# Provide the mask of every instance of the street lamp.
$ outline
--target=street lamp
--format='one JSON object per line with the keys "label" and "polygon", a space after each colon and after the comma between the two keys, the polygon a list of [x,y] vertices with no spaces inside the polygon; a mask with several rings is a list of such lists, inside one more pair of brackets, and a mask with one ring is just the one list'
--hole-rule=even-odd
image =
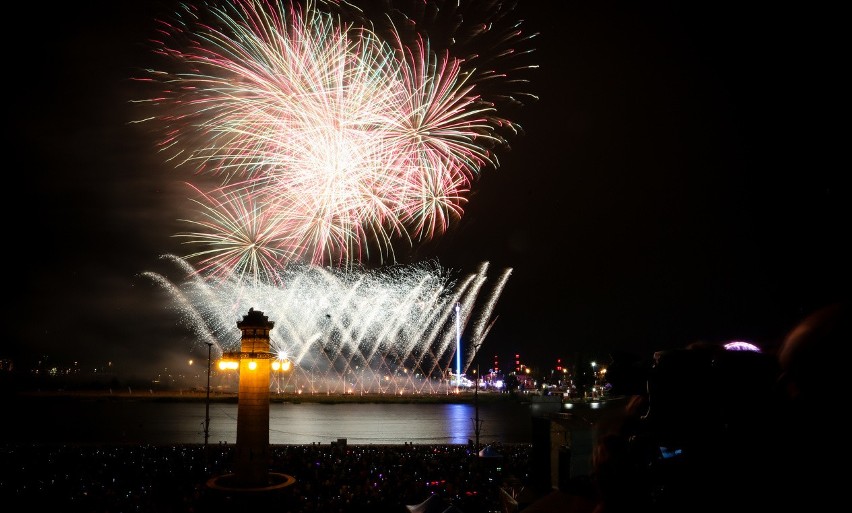
{"label": "street lamp", "polygon": [[474,395],[475,415],[474,423],[475,441],[475,449],[478,454],[480,443],[480,436],[482,421],[479,416],[478,389],[479,391],[479,367],[477,364],[477,368],[473,371],[475,374],[475,386]]}
{"label": "street lamp", "polygon": [[597,367],[599,363],[595,362],[592,362],[592,399],[596,398],[595,397],[595,390],[597,389],[598,385],[598,375],[595,371],[595,367]]}
{"label": "street lamp", "polygon": [[210,386],[211,364],[211,351],[213,343],[211,342],[205,342],[208,346],[207,374],[206,398],[205,405],[206,409],[205,413],[204,436],[205,467],[208,453],[209,428],[210,418],[209,414],[210,402]]}
{"label": "street lamp", "polygon": [[213,342],[205,342],[208,346],[207,373],[206,398],[205,404],[206,404],[205,420],[204,441],[205,449],[207,445],[209,437],[209,428],[210,418],[209,414],[210,398],[210,387],[211,365],[211,353]]}

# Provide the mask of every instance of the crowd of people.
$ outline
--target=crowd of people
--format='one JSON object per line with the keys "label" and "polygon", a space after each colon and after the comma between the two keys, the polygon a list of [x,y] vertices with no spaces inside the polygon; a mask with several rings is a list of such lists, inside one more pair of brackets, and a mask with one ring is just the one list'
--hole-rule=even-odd
{"label": "crowd of people", "polygon": [[[527,469],[530,445],[524,444],[506,444],[499,447],[500,458],[480,458],[471,445],[370,445],[310,444],[310,445],[272,445],[270,470],[292,476],[295,481],[278,493],[258,495],[256,505],[260,507],[274,506],[278,512],[330,513],[343,512],[409,513],[409,506],[415,506],[435,495],[443,507],[466,513],[500,511],[499,489],[507,479],[522,480]],[[94,446],[42,445],[24,446],[15,444],[0,448],[0,497],[39,511],[84,512],[88,513],[133,512],[175,513],[241,511],[245,509],[246,496],[211,490],[206,483],[213,476],[227,475],[231,468],[234,448],[233,444],[212,444],[205,449],[201,444],[157,446],[153,445]]]}
{"label": "crowd of people", "polygon": [[[842,437],[838,421],[842,348],[852,340],[850,305],[837,303],[812,313],[792,329],[777,352],[733,351],[702,343],[656,354],[650,366],[611,366],[614,387],[624,392],[625,405],[620,414],[595,427],[596,439],[589,475],[572,476],[564,492],[582,499],[565,502],[561,513],[818,511],[836,507],[841,497]],[[500,445],[497,458],[483,458],[472,445],[348,445],[344,444],[272,446],[270,469],[290,475],[296,480],[273,498],[279,512],[411,512],[432,497],[429,511],[516,513],[502,499],[509,483],[522,484],[529,479],[533,444]],[[229,473],[235,447],[227,445],[111,446],[10,445],[0,446],[0,500],[47,511],[100,513],[115,512],[216,512],[242,509],[227,493],[214,493],[206,484],[210,477]]]}

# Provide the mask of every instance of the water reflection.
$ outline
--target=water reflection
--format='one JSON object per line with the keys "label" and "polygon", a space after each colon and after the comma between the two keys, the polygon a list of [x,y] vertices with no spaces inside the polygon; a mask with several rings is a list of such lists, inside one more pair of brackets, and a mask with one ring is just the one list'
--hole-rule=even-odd
{"label": "water reflection", "polygon": [[450,443],[457,444],[465,443],[473,438],[473,417],[471,409],[469,405],[459,404],[446,404],[444,411],[445,424],[450,436]]}

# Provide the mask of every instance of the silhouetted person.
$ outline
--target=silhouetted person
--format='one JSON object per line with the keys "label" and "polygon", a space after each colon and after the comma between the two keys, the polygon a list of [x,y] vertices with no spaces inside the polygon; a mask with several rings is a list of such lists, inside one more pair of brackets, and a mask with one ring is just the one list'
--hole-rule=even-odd
{"label": "silhouetted person", "polygon": [[836,303],[816,311],[805,318],[788,334],[778,354],[778,358],[782,373],[781,382],[793,404],[798,408],[816,411],[828,405],[837,405],[837,401],[844,390],[840,377],[846,377],[850,366],[848,361],[842,357],[852,340],[852,314],[848,303]]}
{"label": "silhouetted person", "polygon": [[622,389],[632,391],[620,421],[600,427],[593,462],[592,478],[596,487],[598,503],[596,513],[647,512],[657,513],[738,512],[748,513],[765,510],[764,506],[773,502],[777,492],[775,482],[767,482],[777,467],[773,455],[778,452],[777,433],[782,403],[776,386],[779,370],[775,354],[747,351],[727,350],[719,344],[693,343],[684,348],[658,352],[647,369],[644,394],[629,371],[642,368],[643,364],[629,362],[621,377],[623,381],[635,383]]}
{"label": "silhouetted person", "polygon": [[850,439],[846,427],[847,404],[842,401],[847,384],[840,379],[847,376],[850,364],[846,354],[852,340],[852,315],[849,303],[837,303],[822,308],[809,315],[790,331],[778,352],[778,360],[781,372],[779,383],[786,396],[782,437],[777,441],[780,455],[776,511],[825,511],[839,506],[846,498],[849,485],[845,478],[849,462],[847,449]]}

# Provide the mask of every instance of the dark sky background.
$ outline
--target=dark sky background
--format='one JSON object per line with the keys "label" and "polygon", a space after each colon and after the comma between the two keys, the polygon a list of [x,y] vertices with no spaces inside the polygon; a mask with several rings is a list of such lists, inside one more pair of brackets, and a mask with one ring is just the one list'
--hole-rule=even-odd
{"label": "dark sky background", "polygon": [[[841,96],[840,13],[793,4],[728,2],[521,0],[518,12],[529,32],[538,32],[532,90],[541,97],[515,116],[525,130],[500,157],[501,168],[484,172],[457,230],[419,250],[420,258],[436,257],[447,267],[472,271],[479,261],[514,270],[494,313],[499,317],[480,352],[485,367],[496,353],[505,363],[517,351],[528,364],[551,367],[556,359],[605,358],[618,350],[642,356],[695,342],[751,341],[771,350],[795,323],[815,308],[850,295],[850,199]],[[137,96],[131,79],[149,59],[146,41],[164,2],[94,2],[39,6],[38,21],[21,21],[19,30],[5,32],[6,107],[12,114],[7,129],[6,197],[9,328],[0,355],[27,361],[36,355],[98,367],[107,361],[142,370],[184,362],[194,343],[154,286],[137,274],[157,267],[159,254],[182,251],[172,236],[183,229],[176,204],[185,203],[184,174],[175,174],[154,150],[152,138],[130,122],[128,100]]]}

